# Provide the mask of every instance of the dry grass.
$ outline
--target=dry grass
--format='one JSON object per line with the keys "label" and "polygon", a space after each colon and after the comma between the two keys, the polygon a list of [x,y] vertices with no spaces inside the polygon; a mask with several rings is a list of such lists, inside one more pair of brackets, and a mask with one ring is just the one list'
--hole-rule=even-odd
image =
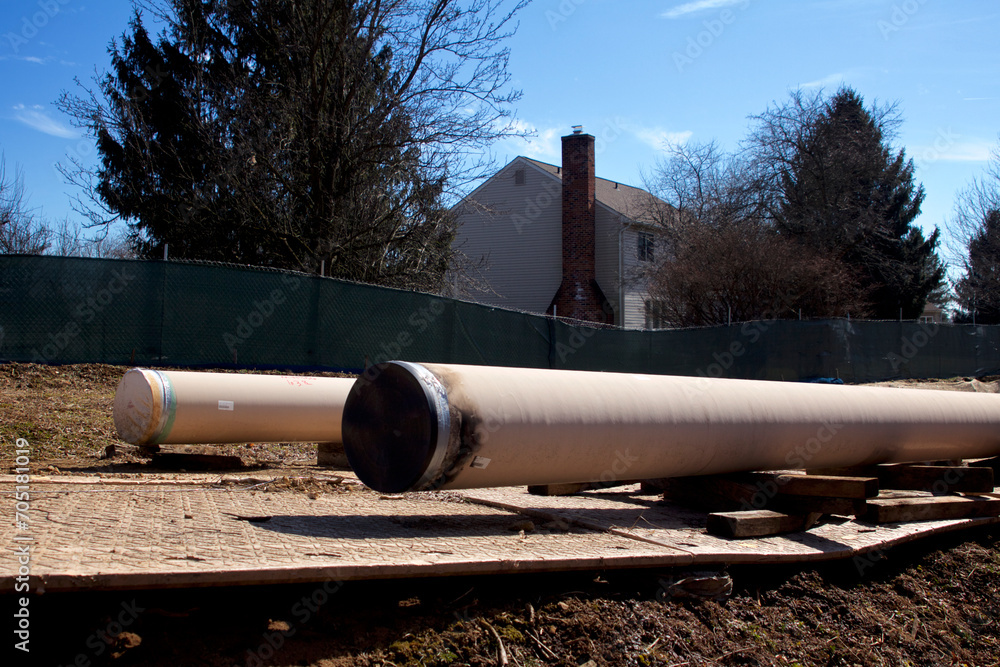
{"label": "dry grass", "polygon": [[[27,440],[32,449],[32,461],[40,470],[50,466],[75,469],[88,468],[99,469],[110,465],[100,457],[109,444],[126,444],[117,436],[112,417],[114,395],[118,383],[129,367],[98,364],[82,364],[62,366],[12,363],[0,365],[0,469],[7,469],[13,465],[13,446],[18,437]],[[315,462],[316,443],[243,443],[217,446],[219,454],[239,455],[249,467],[281,467]],[[119,463],[137,463],[139,459],[125,457]],[[322,373],[318,375],[330,377],[347,376],[339,373]],[[248,371],[216,371],[221,372],[252,372]]]}

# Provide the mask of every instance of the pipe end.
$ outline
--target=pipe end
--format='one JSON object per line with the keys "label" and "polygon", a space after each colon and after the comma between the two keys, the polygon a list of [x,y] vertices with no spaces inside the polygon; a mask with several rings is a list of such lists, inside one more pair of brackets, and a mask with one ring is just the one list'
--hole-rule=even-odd
{"label": "pipe end", "polygon": [[130,444],[148,444],[153,442],[160,436],[165,424],[167,415],[166,397],[170,390],[165,386],[161,375],[157,371],[135,368],[128,371],[120,381],[116,390],[113,406],[113,420],[119,437]]}
{"label": "pipe end", "polygon": [[446,392],[440,381],[423,366],[406,362],[391,361],[370,367],[353,385],[344,406],[342,432],[345,452],[352,468],[362,482],[380,493],[399,493],[426,488],[437,476],[446,454],[450,431],[450,418]]}

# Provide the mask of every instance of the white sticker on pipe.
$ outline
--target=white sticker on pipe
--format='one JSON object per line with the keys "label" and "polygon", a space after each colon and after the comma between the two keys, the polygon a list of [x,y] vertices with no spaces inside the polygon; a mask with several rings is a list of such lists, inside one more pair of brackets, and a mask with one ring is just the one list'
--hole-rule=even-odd
{"label": "white sticker on pipe", "polygon": [[218,409],[221,411],[234,411],[234,401],[218,400]]}
{"label": "white sticker on pipe", "polygon": [[488,458],[479,456],[475,456],[471,462],[470,467],[478,469],[484,469],[488,466],[492,459]]}

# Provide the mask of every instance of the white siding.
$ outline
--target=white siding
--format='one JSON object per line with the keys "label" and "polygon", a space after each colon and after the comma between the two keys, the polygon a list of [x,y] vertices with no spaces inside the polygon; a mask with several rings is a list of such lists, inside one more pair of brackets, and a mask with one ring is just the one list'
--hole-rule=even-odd
{"label": "white siding", "polygon": [[620,260],[618,248],[619,234],[622,224],[622,217],[610,209],[598,204],[596,215],[595,252],[595,269],[596,279],[605,296],[614,309],[616,325],[621,325],[620,291],[621,283],[619,275],[620,265]]}
{"label": "white siding", "polygon": [[[470,295],[473,300],[487,304],[539,313],[544,313],[550,304],[561,281],[561,181],[522,160],[515,160],[471,195],[475,205],[465,207],[458,217],[458,227],[454,247],[475,264],[485,257],[486,263],[481,275],[497,294],[478,292]],[[515,185],[515,171],[524,169],[524,185]]]}
{"label": "white siding", "polygon": [[625,328],[640,329],[645,328],[645,302],[648,296],[644,291],[634,290],[626,293],[626,317]]}
{"label": "white siding", "polygon": [[[646,289],[647,282],[642,273],[652,267],[653,263],[639,260],[638,251],[638,237],[640,230],[632,226],[623,235],[623,253],[625,268],[626,299],[624,328],[645,328],[645,300],[649,298]],[[658,254],[663,249],[654,245],[654,260]]]}
{"label": "white siding", "polygon": [[[640,273],[651,264],[639,260],[637,251],[638,231],[635,227],[629,227],[619,235],[622,224],[627,222],[622,215],[599,204],[597,213],[596,264],[596,278],[604,294],[615,310],[615,324],[629,328],[643,328],[645,323],[646,282]],[[625,302],[623,315],[620,304],[622,292]],[[623,283],[620,277],[620,271],[624,278]],[[622,245],[619,252],[619,239]]]}

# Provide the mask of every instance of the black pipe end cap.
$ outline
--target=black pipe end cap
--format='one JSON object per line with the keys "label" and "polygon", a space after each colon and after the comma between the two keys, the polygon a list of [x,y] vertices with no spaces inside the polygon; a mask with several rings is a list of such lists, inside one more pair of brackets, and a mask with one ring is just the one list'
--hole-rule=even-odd
{"label": "black pipe end cap", "polygon": [[429,393],[423,382],[411,369],[409,364],[388,362],[373,365],[361,375],[350,390],[343,410],[342,431],[345,452],[352,468],[363,483],[377,491],[385,493],[400,493],[413,490],[424,475],[435,453],[439,432],[438,418]]}

